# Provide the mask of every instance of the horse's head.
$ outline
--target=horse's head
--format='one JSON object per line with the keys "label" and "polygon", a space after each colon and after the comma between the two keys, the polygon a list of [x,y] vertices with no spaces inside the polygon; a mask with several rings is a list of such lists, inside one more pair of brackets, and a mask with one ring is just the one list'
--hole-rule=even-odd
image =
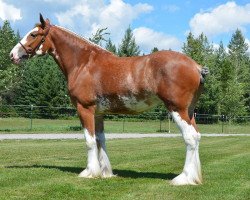
{"label": "horse's head", "polygon": [[50,28],[51,27],[50,22],[47,18],[45,21],[43,17],[40,13],[40,24],[36,25],[32,30],[28,32],[18,44],[14,47],[10,53],[10,57],[13,62],[17,64],[19,64],[23,59],[27,59],[32,57],[35,55],[44,55],[51,47],[51,45],[50,38],[46,36],[48,36]]}

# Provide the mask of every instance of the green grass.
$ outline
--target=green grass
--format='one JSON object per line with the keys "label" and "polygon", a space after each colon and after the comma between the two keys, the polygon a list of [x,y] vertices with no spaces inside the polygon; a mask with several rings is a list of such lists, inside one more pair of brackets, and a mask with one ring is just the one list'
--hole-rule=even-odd
{"label": "green grass", "polygon": [[59,119],[61,120],[41,119],[33,119],[31,123],[31,120],[27,118],[0,118],[0,131],[3,132],[63,132],[72,131],[70,127],[80,127],[80,122],[78,118],[73,119],[69,120],[65,120]]}
{"label": "green grass", "polygon": [[[66,132],[68,133],[72,132],[79,131],[80,126],[80,122],[78,118],[67,120],[58,119],[54,120],[46,119],[32,119],[32,130],[31,127],[31,120],[27,118],[0,118],[0,133],[52,133],[62,133]],[[179,133],[179,131],[174,123],[167,120],[165,120],[160,123],[160,121],[138,121],[134,122],[124,120],[126,121],[105,121],[105,132],[110,133],[135,132],[133,133],[151,133],[160,132],[160,128],[164,132],[168,132],[169,128],[171,133]],[[225,123],[223,127],[219,123],[217,124],[198,124],[199,129],[201,133],[221,133],[223,128],[223,133],[250,133],[250,123],[240,124],[235,124]]]}
{"label": "green grass", "polygon": [[124,199],[128,200],[143,199],[174,199],[194,199],[211,200],[215,199],[222,200],[244,200],[249,199],[250,193],[250,153],[249,151],[250,137],[228,137],[226,138],[201,138],[200,154],[204,181],[203,185],[197,186],[173,186],[169,185],[169,181],[174,177],[181,172],[184,163],[185,153],[184,144],[180,138],[131,139],[119,140],[108,140],[107,144],[111,162],[115,173],[117,173],[119,177],[108,179],[84,179],[76,177],[86,165],[86,149],[83,140],[66,140],[18,141],[0,141],[1,150],[0,171],[0,200],[19,199],[27,199],[31,200],[48,199],[91,199],[95,200],[102,199],[115,200]]}

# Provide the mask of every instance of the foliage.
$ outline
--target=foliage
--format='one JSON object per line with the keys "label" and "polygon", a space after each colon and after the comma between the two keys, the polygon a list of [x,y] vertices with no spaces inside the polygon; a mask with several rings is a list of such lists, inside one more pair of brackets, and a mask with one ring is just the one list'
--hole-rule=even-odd
{"label": "foliage", "polygon": [[248,106],[248,111],[250,111],[250,60],[249,56],[247,52],[248,48],[248,46],[243,35],[241,31],[237,29],[235,33],[233,34],[228,46],[229,52],[229,57],[230,63],[233,67],[234,72],[235,76],[235,83],[241,86],[239,86],[243,96],[244,96],[245,105]]}
{"label": "foliage", "polygon": [[117,50],[116,47],[112,42],[110,38],[108,39],[110,40],[108,40],[105,48],[109,51],[115,54],[117,54]]}
{"label": "foliage", "polygon": [[[192,58],[202,66],[207,66],[210,70],[210,74],[206,79],[204,90],[197,105],[195,112],[200,113],[224,115],[231,117],[250,114],[250,59],[248,51],[248,46],[242,33],[240,30],[236,30],[231,39],[228,45],[228,53],[222,42],[217,50],[204,34],[195,37],[192,33],[188,34],[186,41],[183,46],[183,52]],[[34,114],[40,117],[53,117],[54,113],[42,107],[44,106],[53,107],[70,105],[70,101],[67,92],[65,79],[53,60],[47,56],[40,58],[34,58],[24,63],[18,67],[12,64],[9,57],[9,53],[13,47],[20,39],[19,32],[15,33],[12,29],[9,22],[6,20],[0,28],[0,105],[9,105],[13,104],[22,105],[28,105],[33,104],[37,106],[41,106],[41,109]],[[107,28],[99,29],[97,31],[90,40],[95,43],[100,45],[105,44],[106,49],[120,56],[133,56],[140,55],[140,49],[135,40],[131,27],[128,27],[118,48],[115,45],[110,38],[106,41],[105,36],[111,34],[106,32]],[[165,108],[163,104],[154,109],[165,113]],[[153,47],[152,52],[158,51],[158,47]],[[15,108],[9,111],[14,112]]]}
{"label": "foliage", "polygon": [[140,53],[139,46],[136,44],[131,27],[127,27],[129,28],[125,31],[124,39],[123,37],[122,42],[120,45],[118,49],[118,55],[121,57],[125,57],[138,56]]}
{"label": "foliage", "polygon": [[222,114],[233,117],[246,114],[246,106],[250,107],[247,103],[248,98],[247,97],[246,84],[247,86],[249,78],[248,69],[250,64],[249,59],[246,53],[248,49],[243,36],[239,30],[237,30],[233,35],[228,47],[229,49],[229,53],[226,52],[222,42],[217,50],[210,44],[206,36],[202,34],[196,38],[190,32],[187,37],[187,41],[183,47],[183,52],[192,58],[202,66],[207,66],[210,70],[210,74],[207,78],[205,84],[204,92],[201,96],[199,103],[198,103],[196,112],[201,113],[211,113]]}
{"label": "foliage", "polygon": [[106,35],[110,35],[110,33],[106,32],[107,28],[107,27],[105,28],[101,28],[97,29],[96,33],[92,35],[92,38],[89,38],[90,41],[96,44],[101,45],[102,40],[103,41],[107,42],[107,41],[104,36]]}
{"label": "foliage", "polygon": [[19,38],[18,34],[15,34],[11,27],[9,22],[8,21],[4,21],[3,25],[0,29],[0,104],[4,102],[1,101],[5,101],[5,97],[6,95],[10,95],[11,91],[18,83],[19,77],[18,79],[19,68],[11,63],[11,61],[9,57],[9,54],[11,50],[17,42]]}
{"label": "foliage", "polygon": [[156,47],[155,47],[151,50],[151,54],[152,53],[159,51],[160,50]]}
{"label": "foliage", "polygon": [[[65,78],[52,58],[48,56],[38,57],[27,61],[24,65],[22,80],[20,84],[16,90],[16,97],[13,103],[19,105],[32,105],[41,106],[41,108],[34,114],[38,117],[45,117],[43,118],[53,117],[53,111],[50,107],[67,106],[69,105],[69,98],[67,94]],[[48,107],[49,108],[44,108],[44,106]]]}

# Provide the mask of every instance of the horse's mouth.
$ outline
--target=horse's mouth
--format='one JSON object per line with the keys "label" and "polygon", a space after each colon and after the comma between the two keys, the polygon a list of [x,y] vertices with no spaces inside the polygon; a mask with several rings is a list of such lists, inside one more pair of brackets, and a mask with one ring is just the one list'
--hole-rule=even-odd
{"label": "horse's mouth", "polygon": [[12,62],[17,65],[18,65],[24,60],[28,59],[30,57],[27,55],[23,55],[23,56],[16,59],[12,59]]}

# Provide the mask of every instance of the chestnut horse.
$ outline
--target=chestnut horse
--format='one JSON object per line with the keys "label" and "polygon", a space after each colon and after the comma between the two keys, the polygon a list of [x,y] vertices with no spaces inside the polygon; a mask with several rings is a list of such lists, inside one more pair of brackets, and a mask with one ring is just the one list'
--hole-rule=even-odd
{"label": "chestnut horse", "polygon": [[10,54],[12,61],[17,64],[22,60],[29,58],[35,55],[43,55],[47,53],[53,57],[66,77],[70,96],[73,103],[77,109],[81,122],[84,128],[88,156],[86,169],[81,172],[79,176],[87,178],[104,177],[114,177],[110,162],[106,152],[103,119],[103,114],[108,113],[119,113],[134,114],[142,112],[155,106],[161,101],[163,101],[179,128],[186,144],[186,158],[183,172],[170,182],[175,185],[201,184],[202,178],[198,148],[199,146],[200,134],[197,129],[193,115],[194,107],[201,92],[204,78],[208,70],[200,66],[190,58],[180,53],[169,51],[160,51],[149,55],[133,57],[118,57],[99,46],[87,40],[64,28],[50,24],[50,20],[44,20],[40,13],[40,23],[36,27],[26,34],[22,40],[14,47]]}

